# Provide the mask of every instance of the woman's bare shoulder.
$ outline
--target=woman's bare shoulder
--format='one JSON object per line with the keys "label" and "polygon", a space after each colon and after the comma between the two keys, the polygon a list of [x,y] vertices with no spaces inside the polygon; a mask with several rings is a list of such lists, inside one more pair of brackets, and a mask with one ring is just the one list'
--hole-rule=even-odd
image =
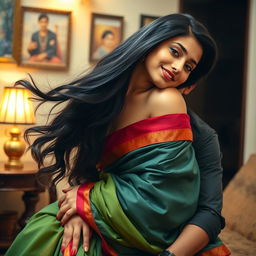
{"label": "woman's bare shoulder", "polygon": [[153,89],[150,94],[148,101],[151,114],[151,116],[155,116],[168,114],[181,113],[187,113],[187,110],[185,101],[180,91],[175,88],[168,88],[164,89]]}

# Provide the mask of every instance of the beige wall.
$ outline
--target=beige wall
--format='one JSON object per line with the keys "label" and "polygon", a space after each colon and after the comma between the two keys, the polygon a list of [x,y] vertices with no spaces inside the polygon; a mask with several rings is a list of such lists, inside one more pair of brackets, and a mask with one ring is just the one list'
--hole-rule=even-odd
{"label": "beige wall", "polygon": [[[55,85],[61,83],[70,79],[84,70],[88,65],[89,42],[90,30],[90,13],[93,12],[101,13],[124,16],[124,38],[126,38],[139,28],[139,14],[145,14],[159,16],[178,11],[178,0],[90,0],[21,0],[23,6],[47,8],[66,10],[72,10],[72,28],[71,51],[71,57],[70,68],[68,72],[62,72],[38,70],[18,67],[14,64],[6,64],[0,63],[0,94],[2,93],[3,87],[11,85],[18,79],[25,77],[27,73],[31,73],[41,86],[48,84]],[[245,130],[244,159],[246,161],[251,153],[256,152],[256,116],[255,112],[256,108],[256,74],[255,70],[256,62],[256,0],[251,0],[251,4],[250,13],[251,11],[249,37],[247,87],[246,116]],[[23,205],[21,202],[21,193],[16,193],[0,193],[1,208],[10,209],[16,209],[23,212]],[[0,133],[0,161],[6,160],[6,156],[3,152],[3,142],[6,138],[5,131],[7,126],[1,124]],[[42,115],[47,113],[48,106],[42,108],[37,118],[37,123],[44,123],[46,117]],[[47,195],[43,194],[38,208],[47,203]],[[26,160],[30,159],[29,153],[22,158]]]}
{"label": "beige wall", "polygon": [[[72,27],[71,50],[71,57],[70,68],[68,72],[30,69],[19,67],[14,64],[6,64],[0,63],[0,94],[2,94],[3,87],[12,85],[17,80],[25,77],[28,72],[33,76],[42,88],[49,83],[53,86],[64,82],[79,74],[88,67],[89,44],[90,34],[90,16],[91,12],[113,15],[124,16],[124,38],[126,38],[139,28],[140,20],[140,14],[144,14],[156,16],[160,16],[178,11],[179,0],[104,0],[21,0],[21,5],[24,6],[45,8],[65,10],[72,10]],[[1,203],[0,208],[11,209],[18,209],[20,213],[23,210],[23,205],[21,202],[21,192],[6,193],[2,192],[0,198]],[[6,157],[3,151],[3,142],[7,137],[5,133],[8,126],[1,125],[0,134],[0,161],[5,161]],[[43,124],[46,119],[45,115],[49,109],[49,105],[41,109],[37,115],[37,124]],[[42,194],[38,209],[47,203],[47,194]],[[30,155],[28,154],[23,157],[23,160],[30,160]]]}

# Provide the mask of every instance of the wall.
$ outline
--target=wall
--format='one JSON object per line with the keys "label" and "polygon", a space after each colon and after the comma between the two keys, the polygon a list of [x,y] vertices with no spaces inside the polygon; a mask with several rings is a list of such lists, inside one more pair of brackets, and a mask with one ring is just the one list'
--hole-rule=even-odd
{"label": "wall", "polygon": [[[59,71],[54,71],[34,69],[19,67],[14,64],[6,64],[0,63],[0,93],[2,93],[3,87],[12,85],[17,80],[26,77],[28,72],[32,75],[41,88],[48,86],[48,82],[52,86],[62,83],[71,79],[75,76],[79,74],[88,67],[90,30],[90,16],[91,12],[114,15],[124,16],[124,38],[126,38],[138,29],[140,24],[140,14],[145,14],[155,16],[160,16],[178,11],[179,0],[130,0],[54,0],[21,0],[21,5],[25,6],[45,8],[65,10],[72,10],[72,25],[71,54],[70,67],[67,72]],[[2,203],[0,207],[11,209],[19,209],[19,212],[23,211],[23,205],[21,202],[21,192],[14,193],[1,193],[0,196]],[[3,151],[3,142],[7,139],[6,134],[7,126],[1,124],[0,135],[0,160],[4,161],[7,159]],[[38,113],[36,117],[38,125],[45,123],[46,115],[51,105],[45,105]],[[47,203],[47,194],[42,194],[38,209]],[[30,159],[30,155],[26,154],[23,158],[25,161]],[[21,127],[25,129],[27,127]]]}
{"label": "wall", "polygon": [[256,74],[255,70],[256,62],[256,0],[251,0],[250,12],[249,31],[249,41],[248,54],[247,52],[248,58],[248,64],[247,83],[246,106],[245,134],[244,149],[244,161],[247,161],[251,153],[255,153],[256,151],[256,93]]}

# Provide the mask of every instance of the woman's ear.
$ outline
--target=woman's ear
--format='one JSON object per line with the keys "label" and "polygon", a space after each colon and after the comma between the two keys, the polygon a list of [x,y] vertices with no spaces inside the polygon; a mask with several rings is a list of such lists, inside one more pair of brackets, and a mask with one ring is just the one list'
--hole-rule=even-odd
{"label": "woman's ear", "polygon": [[194,84],[192,85],[190,85],[184,88],[183,88],[180,90],[182,94],[187,95],[197,86]]}

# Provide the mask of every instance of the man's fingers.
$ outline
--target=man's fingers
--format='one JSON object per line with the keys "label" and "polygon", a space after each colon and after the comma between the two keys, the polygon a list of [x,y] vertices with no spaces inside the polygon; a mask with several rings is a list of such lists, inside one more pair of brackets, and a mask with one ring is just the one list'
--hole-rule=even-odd
{"label": "man's fingers", "polygon": [[70,242],[72,238],[73,228],[72,226],[66,225],[64,228],[63,238],[61,247],[61,251],[63,252]]}
{"label": "man's fingers", "polygon": [[90,230],[89,226],[85,223],[83,225],[83,247],[85,252],[87,252],[89,249],[90,231]]}
{"label": "man's fingers", "polygon": [[61,219],[61,225],[65,225],[70,218],[75,214],[76,214],[75,209],[74,211],[71,207],[69,210],[67,210]]}
{"label": "man's fingers", "polygon": [[81,227],[80,225],[76,225],[75,227],[74,225],[73,236],[72,234],[73,239],[72,250],[71,255],[73,255],[71,256],[76,255],[79,242],[81,233]]}
{"label": "man's fingers", "polygon": [[[64,253],[65,249],[70,246],[71,246],[71,256],[75,256],[77,253],[80,240],[81,236],[81,232],[82,230],[83,240],[83,247],[86,252],[89,250],[90,231],[90,227],[83,221],[79,215],[74,215],[64,226],[64,231],[62,244],[61,249],[62,253]],[[71,209],[67,211],[67,215],[65,213],[64,218],[68,215],[71,215],[72,210]]]}

